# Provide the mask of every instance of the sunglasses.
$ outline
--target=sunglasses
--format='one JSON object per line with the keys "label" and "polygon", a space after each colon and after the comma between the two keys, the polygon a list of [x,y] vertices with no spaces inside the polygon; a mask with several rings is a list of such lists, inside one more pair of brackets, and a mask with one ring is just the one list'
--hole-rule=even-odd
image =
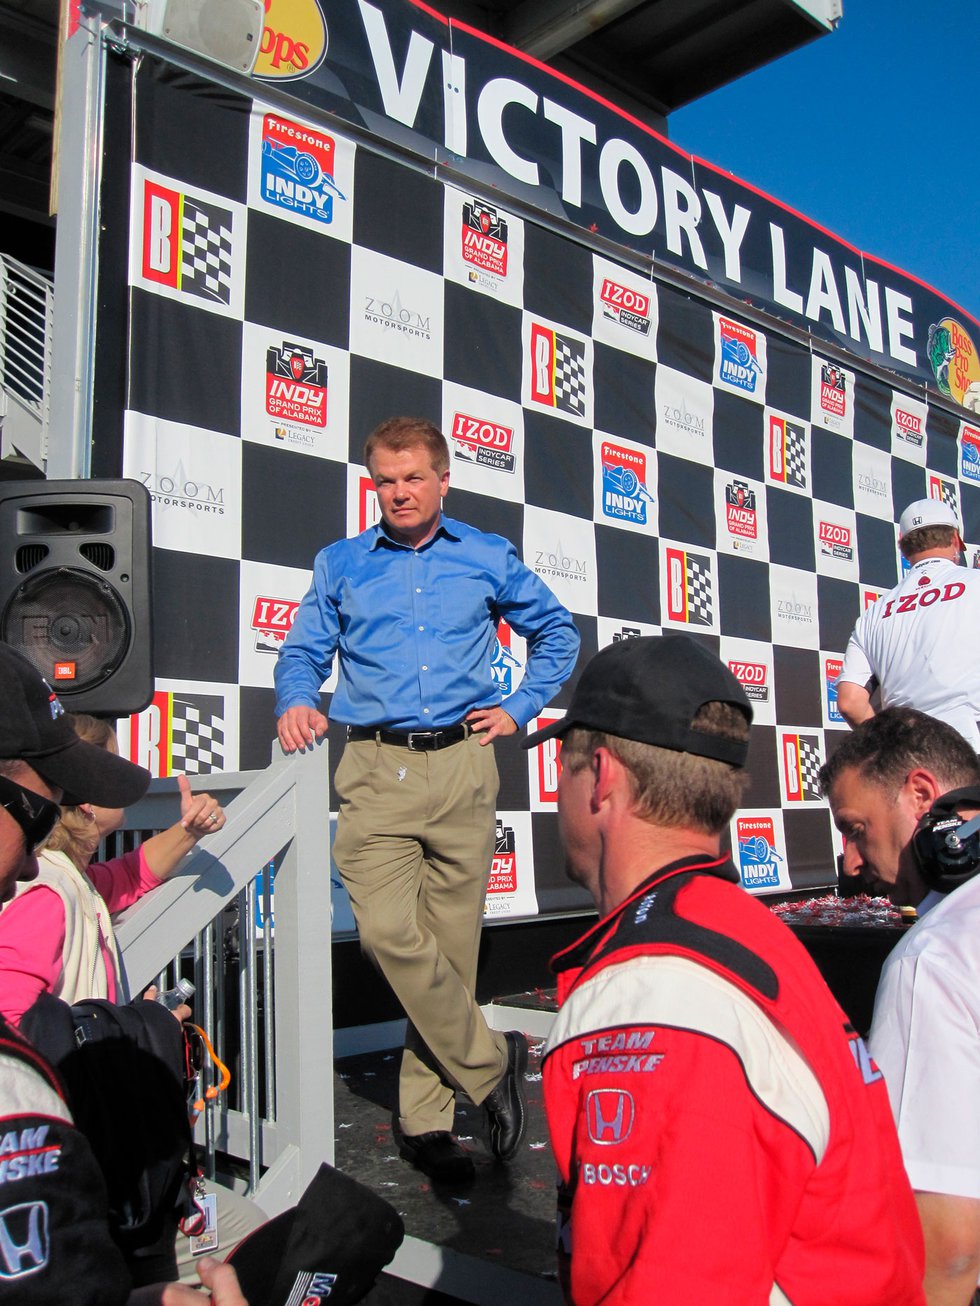
{"label": "sunglasses", "polygon": [[0,775],[0,806],[7,810],[20,827],[24,835],[28,851],[33,854],[44,845],[61,816],[61,808],[57,803],[17,784],[6,777]]}

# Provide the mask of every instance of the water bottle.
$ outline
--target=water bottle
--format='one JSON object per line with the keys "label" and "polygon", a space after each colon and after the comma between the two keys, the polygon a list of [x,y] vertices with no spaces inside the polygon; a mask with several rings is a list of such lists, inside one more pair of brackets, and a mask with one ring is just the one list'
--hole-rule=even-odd
{"label": "water bottle", "polygon": [[182,1004],[190,1004],[196,991],[195,986],[192,982],[183,978],[179,978],[174,987],[158,994],[155,1000],[169,1010],[174,1010]]}

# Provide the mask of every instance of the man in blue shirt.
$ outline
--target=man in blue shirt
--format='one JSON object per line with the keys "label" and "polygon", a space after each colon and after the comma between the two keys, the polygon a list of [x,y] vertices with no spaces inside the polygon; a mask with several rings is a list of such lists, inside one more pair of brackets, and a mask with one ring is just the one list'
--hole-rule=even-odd
{"label": "man in blue shirt", "polygon": [[[286,752],[304,748],[327,731],[318,692],[337,653],[340,679],[329,710],[333,721],[346,727],[347,745],[335,778],[340,805],[333,857],[349,892],[363,948],[385,975],[409,1016],[398,1089],[403,1152],[430,1177],[457,1182],[473,1178],[473,1161],[452,1134],[456,1089],[487,1108],[492,1152],[503,1162],[512,1159],[524,1137],[526,1108],[522,1083],[528,1050],[523,1034],[491,1032],[473,996],[484,899],[493,853],[498,777],[491,742],[522,727],[551,699],[572,671],[580,642],[572,618],[543,582],[522,563],[510,542],[441,515],[449,480],[449,450],[443,434],[428,420],[400,417],[385,421],[366,441],[364,460],[375,482],[382,522],[352,539],[339,541],[317,554],[312,585],[301,604],[276,666],[278,736]],[[503,705],[490,673],[500,618],[528,641],[524,680]]]}

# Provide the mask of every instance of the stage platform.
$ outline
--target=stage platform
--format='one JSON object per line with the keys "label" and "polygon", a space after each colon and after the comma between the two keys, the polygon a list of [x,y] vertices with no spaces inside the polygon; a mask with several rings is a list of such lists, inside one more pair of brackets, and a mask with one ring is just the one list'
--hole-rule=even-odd
{"label": "stage platform", "polygon": [[[476,1181],[459,1189],[435,1184],[400,1157],[393,1130],[400,1049],[397,1026],[345,1032],[335,1064],[336,1165],[390,1201],[405,1220],[406,1238],[392,1265],[364,1301],[370,1306],[450,1306],[453,1302],[486,1306],[558,1306],[561,1300],[554,1269],[555,1171],[548,1140],[541,1086],[541,1051],[555,1009],[554,994],[538,990],[502,998],[484,1009],[494,1029],[522,1029],[529,1038],[530,1052],[526,1081],[529,1115],[527,1142],[510,1166],[499,1166],[487,1149],[483,1110],[464,1103],[457,1111],[455,1131],[474,1156]],[[339,1054],[359,1042],[376,1046],[350,1055]]]}

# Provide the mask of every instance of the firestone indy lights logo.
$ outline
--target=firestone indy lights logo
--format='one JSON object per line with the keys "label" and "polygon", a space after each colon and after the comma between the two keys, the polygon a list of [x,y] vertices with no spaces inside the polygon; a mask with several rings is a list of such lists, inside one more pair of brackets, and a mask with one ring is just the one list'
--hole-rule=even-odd
{"label": "firestone indy lights logo", "polygon": [[142,274],[145,279],[206,300],[228,306],[231,301],[234,216],[231,211],[213,203],[145,180],[143,202]]}
{"label": "firestone indy lights logo", "polygon": [[328,134],[269,113],[263,118],[261,157],[261,193],[267,203],[329,225],[333,220],[334,198],[345,201],[346,197],[335,182],[335,140]]}
{"label": "firestone indy lights logo", "polygon": [[629,521],[642,525],[647,525],[647,504],[653,502],[653,498],[646,486],[646,458],[644,454],[614,444],[603,442],[600,453],[602,476],[602,503],[604,516]]}
{"label": "firestone indy lights logo", "polygon": [[491,666],[491,678],[494,685],[505,699],[513,692],[513,684],[514,672],[520,669],[522,664],[511,648],[512,631],[509,625],[502,620],[499,624]]}
{"label": "firestone indy lights logo", "polygon": [[273,420],[300,424],[323,429],[327,425],[328,369],[325,360],[316,357],[312,348],[307,345],[283,340],[280,346],[270,346],[266,352],[266,411]]}
{"label": "firestone indy lights logo", "polygon": [[739,323],[720,316],[719,320],[720,338],[720,380],[749,393],[754,393],[763,368],[758,360],[758,338],[756,333]]}
{"label": "firestone indy lights logo", "polygon": [[516,466],[516,457],[512,451],[514,435],[513,428],[456,411],[454,415],[450,435],[452,441],[454,457],[463,461],[513,474]]}
{"label": "firestone indy lights logo", "polygon": [[[487,273],[499,278],[506,277],[508,266],[508,224],[493,207],[475,199],[464,202],[462,208],[461,251],[463,259],[480,272]],[[473,273],[470,278],[475,281],[478,277]]]}
{"label": "firestone indy lights logo", "polygon": [[640,335],[647,336],[651,329],[650,306],[650,296],[606,278],[603,282],[600,293],[603,316]]}
{"label": "firestone indy lights logo", "polygon": [[779,883],[779,864],[783,859],[775,850],[776,839],[773,819],[769,817],[738,817],[736,824],[740,875],[744,885],[748,888],[776,887]]}
{"label": "firestone indy lights logo", "polygon": [[837,683],[843,668],[843,661],[839,658],[825,658],[824,663],[824,680],[828,720],[835,724],[845,724],[845,720],[838,706],[838,690]]}
{"label": "firestone indy lights logo", "polygon": [[955,400],[972,412],[980,412],[980,357],[973,339],[961,323],[951,316],[929,326],[927,346],[929,360],[934,372],[939,390],[944,395]]}

